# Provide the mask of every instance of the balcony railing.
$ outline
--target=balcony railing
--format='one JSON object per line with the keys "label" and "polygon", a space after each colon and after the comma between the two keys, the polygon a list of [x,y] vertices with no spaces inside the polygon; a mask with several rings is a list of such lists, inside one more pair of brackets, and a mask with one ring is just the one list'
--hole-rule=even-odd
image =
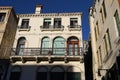
{"label": "balcony railing", "polygon": [[75,49],[71,48],[67,49],[69,48],[23,48],[19,49],[13,48],[12,51],[11,56],[36,56],[45,55],[43,56],[48,55],[56,55],[60,56],[64,55],[69,56],[78,56],[82,55],[82,48],[73,48]]}
{"label": "balcony railing", "polygon": [[63,31],[64,30],[64,26],[63,25],[59,25],[55,26],[56,25],[50,25],[46,26],[42,25],[41,27],[40,25],[40,29],[43,31]]}
{"label": "balcony railing", "polygon": [[71,49],[65,48],[27,48],[19,49],[13,48],[11,54],[10,59],[12,62],[21,61],[23,62],[28,61],[37,61],[35,62],[46,61],[50,62],[57,61],[66,61],[64,62],[73,61],[78,61],[83,62],[82,48]]}
{"label": "balcony railing", "polygon": [[76,30],[80,31],[81,30],[81,26],[79,25],[68,25],[68,29],[71,31],[76,31]]}
{"label": "balcony railing", "polygon": [[18,30],[21,31],[29,31],[31,27],[32,26],[27,25],[29,26],[18,26]]}

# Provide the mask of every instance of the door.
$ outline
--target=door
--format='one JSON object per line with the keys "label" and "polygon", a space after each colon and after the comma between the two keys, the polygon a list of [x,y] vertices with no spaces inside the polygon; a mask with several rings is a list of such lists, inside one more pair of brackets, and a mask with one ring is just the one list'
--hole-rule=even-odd
{"label": "door", "polygon": [[17,46],[17,50],[16,51],[17,53],[15,54],[19,55],[23,55],[23,52],[25,47],[25,43],[26,39],[24,37],[20,37],[22,38],[19,38]]}
{"label": "door", "polygon": [[79,42],[77,41],[72,41],[68,42],[68,55],[79,55]]}
{"label": "door", "polygon": [[24,44],[20,44],[18,48],[18,55],[23,55],[23,53],[25,46]]}
{"label": "door", "polygon": [[49,46],[50,48],[50,39],[47,37],[46,37],[42,39],[42,50],[41,54],[46,55],[49,53],[50,49]]}
{"label": "door", "polygon": [[53,48],[53,54],[56,55],[64,55],[65,53],[65,39],[61,37],[58,37],[54,39]]}

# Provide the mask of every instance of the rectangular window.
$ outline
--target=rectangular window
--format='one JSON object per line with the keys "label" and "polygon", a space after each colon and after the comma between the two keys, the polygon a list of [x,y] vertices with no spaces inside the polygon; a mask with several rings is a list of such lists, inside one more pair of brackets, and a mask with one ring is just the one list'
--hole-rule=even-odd
{"label": "rectangular window", "polygon": [[105,49],[105,54],[109,53],[107,51],[107,46],[106,35],[105,35],[103,39],[104,39],[104,43]]}
{"label": "rectangular window", "polygon": [[102,56],[101,52],[101,48],[100,46],[97,52],[98,62],[98,66],[101,66],[102,61],[102,57],[101,54]]}
{"label": "rectangular window", "polygon": [[43,27],[44,28],[50,28],[51,23],[51,19],[50,18],[46,18],[45,20],[44,18]]}
{"label": "rectangular window", "polygon": [[61,18],[55,18],[54,21],[54,28],[61,28]]}
{"label": "rectangular window", "polygon": [[7,13],[0,13],[0,22],[3,22],[5,18],[6,14]]}
{"label": "rectangular window", "polygon": [[100,18],[102,23],[104,23],[104,21],[102,9],[100,11]]}
{"label": "rectangular window", "polygon": [[95,34],[95,39],[97,42],[97,34],[96,27],[94,28]]}
{"label": "rectangular window", "polygon": [[106,12],[105,2],[103,1],[102,7],[103,6],[104,17],[106,18],[107,15]]}
{"label": "rectangular window", "polygon": [[111,49],[112,48],[110,38],[109,30],[107,30],[106,34],[105,32],[104,40],[106,51],[107,55],[108,53]]}
{"label": "rectangular window", "polygon": [[114,16],[117,28],[119,36],[120,36],[120,20],[119,16],[118,11],[116,11]]}
{"label": "rectangular window", "polygon": [[22,21],[21,28],[28,28],[29,26],[29,19],[23,19]]}
{"label": "rectangular window", "polygon": [[95,37],[97,41],[99,34],[99,30],[98,23],[97,21],[95,28]]}
{"label": "rectangular window", "polygon": [[96,22],[97,33],[99,36],[99,29],[98,22]]}
{"label": "rectangular window", "polygon": [[109,48],[108,50],[110,50],[112,48],[111,43],[109,30],[107,30],[107,34],[108,42],[109,46],[108,44]]}
{"label": "rectangular window", "polygon": [[78,18],[70,18],[70,28],[74,28],[78,26]]}

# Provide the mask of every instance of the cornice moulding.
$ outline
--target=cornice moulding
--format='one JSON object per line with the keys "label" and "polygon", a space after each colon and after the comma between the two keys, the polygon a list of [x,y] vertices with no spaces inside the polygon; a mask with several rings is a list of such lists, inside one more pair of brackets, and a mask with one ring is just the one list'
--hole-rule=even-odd
{"label": "cornice moulding", "polygon": [[34,14],[18,14],[19,17],[41,17],[54,16],[82,16],[82,13],[80,12],[75,12],[71,13],[46,13]]}

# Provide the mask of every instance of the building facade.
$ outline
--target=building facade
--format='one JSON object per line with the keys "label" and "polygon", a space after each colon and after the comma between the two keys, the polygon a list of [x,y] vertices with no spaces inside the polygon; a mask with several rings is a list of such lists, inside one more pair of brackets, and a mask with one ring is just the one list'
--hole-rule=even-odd
{"label": "building facade", "polygon": [[4,58],[8,59],[10,55],[10,53],[9,53],[11,49],[9,49],[13,47],[14,38],[15,40],[16,31],[17,27],[16,29],[17,24],[17,20],[18,21],[15,13],[12,7],[0,7],[0,49],[1,47],[0,54],[0,59],[6,59]]}
{"label": "building facade", "polygon": [[93,7],[90,8],[90,13],[89,18],[90,22],[91,40],[92,47],[93,59],[93,75],[94,80],[120,80],[120,56],[119,58],[120,54],[120,0],[94,0],[94,4]]}
{"label": "building facade", "polygon": [[18,15],[19,19],[16,36],[15,39],[13,48],[10,56],[11,64],[9,67],[8,73],[6,79],[7,80],[85,80],[85,76],[84,65],[82,47],[83,49],[82,32],[82,27],[81,20],[82,14],[81,12],[65,13],[41,13],[42,6],[41,5],[37,5],[34,14],[20,14]]}
{"label": "building facade", "polygon": [[93,71],[92,67],[93,69],[92,64],[92,52],[91,43],[91,39],[90,36],[88,41],[84,41],[84,45],[83,43],[84,47],[84,57],[85,71],[85,79],[88,80],[93,80]]}
{"label": "building facade", "polygon": [[4,7],[0,7],[0,80],[5,80],[7,68],[9,64],[9,58],[11,49],[13,46],[14,41],[16,32],[17,21],[18,21],[15,13],[12,7],[8,6],[9,7],[5,6],[7,7],[2,6]]}

